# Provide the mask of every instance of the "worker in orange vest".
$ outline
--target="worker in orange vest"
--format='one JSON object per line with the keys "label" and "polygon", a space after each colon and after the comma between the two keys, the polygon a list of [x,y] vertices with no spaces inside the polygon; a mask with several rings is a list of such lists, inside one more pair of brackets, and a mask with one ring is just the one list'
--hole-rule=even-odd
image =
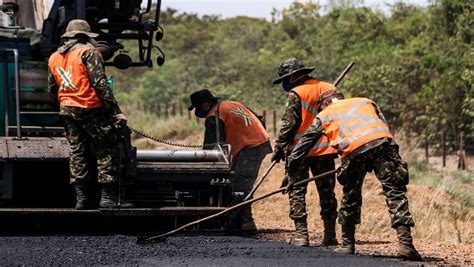
{"label": "worker in orange vest", "polygon": [[[316,67],[305,67],[299,59],[291,58],[281,63],[278,70],[279,78],[272,83],[277,84],[281,83],[284,90],[288,92],[286,110],[282,118],[281,128],[275,144],[272,161],[279,161],[285,158],[297,143],[302,135],[312,122],[317,113],[317,101],[320,94],[325,91],[335,88],[332,84],[317,80],[309,75]],[[309,168],[313,175],[336,169],[334,160],[337,156],[337,151],[331,147],[326,139],[321,139],[308,153],[297,169],[286,170],[289,176],[294,177],[297,181],[306,179],[309,175]],[[334,191],[335,183],[335,176],[327,176],[321,179],[315,180],[320,200],[321,216],[324,222],[324,236],[321,244],[326,246],[337,245],[335,229],[337,214],[337,202]],[[290,218],[294,221],[296,233],[289,243],[294,245],[303,246],[309,246],[307,223],[307,218],[305,197],[307,190],[307,185],[300,185],[289,192],[290,212]]]}
{"label": "worker in orange vest", "polygon": [[[195,92],[190,96],[191,104],[188,109],[191,110],[195,109],[195,115],[200,118],[205,118],[205,127],[204,148],[211,149],[217,144],[231,144],[231,160],[232,170],[234,171],[233,184],[234,197],[233,204],[240,203],[251,190],[257,176],[261,164],[265,156],[272,152],[269,136],[260,120],[257,117],[254,112],[241,103],[236,101],[221,101],[216,97],[208,89],[204,89]],[[248,232],[254,232],[256,229],[251,210],[251,206],[247,205],[240,210],[237,214],[238,221],[236,225],[231,227]]]}
{"label": "worker in orange vest", "polygon": [[[76,194],[76,209],[88,209],[94,206],[90,201],[86,178],[89,174],[90,155],[89,146],[93,145],[96,154],[98,174],[97,180],[103,186],[99,206],[103,208],[117,208],[119,203],[118,195],[119,149],[119,137],[116,126],[125,125],[127,121],[109,87],[105,73],[103,60],[100,52],[94,48],[93,43],[98,34],[92,33],[89,24],[83,20],[71,20],[68,25],[65,33],[61,36],[64,43],[49,59],[49,90],[54,99],[59,102],[60,110],[59,114],[65,129],[67,139],[70,145],[70,156],[69,160],[70,172],[70,182],[74,185]],[[130,203],[121,201],[120,207],[131,207]]]}
{"label": "worker in orange vest", "polygon": [[337,179],[343,187],[343,196],[339,213],[339,222],[342,226],[342,245],[335,250],[337,252],[351,254],[355,254],[355,225],[360,223],[360,213],[362,202],[362,188],[363,180],[367,172],[374,171],[376,176],[382,184],[385,199],[389,209],[392,225],[397,231],[399,242],[399,257],[410,260],[420,261],[423,259],[413,245],[410,228],[414,226],[414,221],[409,211],[408,201],[406,194],[409,178],[407,164],[400,158],[398,146],[381,111],[374,102],[366,98],[354,98],[344,99],[343,95],[337,90],[331,90],[322,93],[319,97],[318,104],[318,114],[288,158],[288,166],[290,170],[298,167],[314,145],[322,138],[327,138],[330,144],[337,150],[342,159],[342,163],[338,170]]}

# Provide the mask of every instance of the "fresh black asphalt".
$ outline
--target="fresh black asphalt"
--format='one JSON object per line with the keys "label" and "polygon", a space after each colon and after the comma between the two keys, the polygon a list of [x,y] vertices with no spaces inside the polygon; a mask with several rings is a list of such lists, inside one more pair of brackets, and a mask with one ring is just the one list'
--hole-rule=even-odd
{"label": "fresh black asphalt", "polygon": [[103,236],[79,236],[28,236],[0,237],[0,265],[50,266],[65,265],[115,265],[162,266],[281,266],[398,266],[405,265],[401,262],[386,258],[375,258],[337,254],[328,249],[313,247],[302,248],[275,242],[264,241],[248,237],[211,235],[170,237],[165,242],[143,245],[136,244],[136,236],[115,235]]}

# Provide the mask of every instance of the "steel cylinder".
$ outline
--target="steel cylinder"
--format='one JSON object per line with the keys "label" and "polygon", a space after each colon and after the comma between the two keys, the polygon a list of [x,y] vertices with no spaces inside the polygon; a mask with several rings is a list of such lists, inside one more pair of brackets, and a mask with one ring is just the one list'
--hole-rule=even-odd
{"label": "steel cylinder", "polygon": [[183,151],[161,150],[137,150],[137,161],[140,162],[214,162],[223,161],[225,156],[221,151],[215,150],[195,150]]}

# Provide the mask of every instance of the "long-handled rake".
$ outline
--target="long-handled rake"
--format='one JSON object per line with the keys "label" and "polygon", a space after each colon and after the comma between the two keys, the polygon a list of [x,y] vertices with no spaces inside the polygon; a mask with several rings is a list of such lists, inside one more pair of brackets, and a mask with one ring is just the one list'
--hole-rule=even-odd
{"label": "long-handled rake", "polygon": [[[145,238],[141,240],[137,240],[138,243],[147,243],[160,242],[165,241],[167,237],[183,230],[189,227],[200,223],[206,221],[213,219],[230,212],[241,207],[255,202],[269,197],[278,193],[284,192],[286,188],[285,186],[274,191],[265,194],[256,198],[247,200],[245,201],[230,207],[222,211],[217,213],[195,221],[189,223],[178,228],[163,234],[151,237]],[[295,183],[294,186],[302,185],[322,177],[336,173],[336,170],[332,170],[301,181]]]}

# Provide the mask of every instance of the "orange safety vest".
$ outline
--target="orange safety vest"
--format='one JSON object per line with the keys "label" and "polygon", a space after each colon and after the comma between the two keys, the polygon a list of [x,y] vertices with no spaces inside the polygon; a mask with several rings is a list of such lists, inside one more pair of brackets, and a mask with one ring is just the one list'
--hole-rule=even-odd
{"label": "orange safety vest", "polygon": [[233,160],[241,150],[247,147],[254,147],[266,142],[270,139],[268,134],[259,120],[252,112],[241,103],[233,101],[223,101],[211,109],[206,117],[215,116],[218,105],[219,107],[219,117],[224,123],[225,137],[224,141],[232,146],[231,149],[231,153]]}
{"label": "orange safety vest", "polygon": [[[301,115],[302,121],[295,135],[291,145],[289,146],[289,150],[292,150],[299,141],[307,129],[312,123],[317,114],[318,98],[321,93],[327,90],[335,89],[335,86],[331,84],[313,79],[309,79],[303,84],[292,89],[291,91],[297,94],[301,100],[301,107],[302,113]],[[326,137],[323,136],[309,152],[306,157],[312,157],[333,154],[337,154],[337,150],[331,147]]]}
{"label": "orange safety vest", "polygon": [[361,146],[371,141],[385,137],[392,139],[394,138],[390,131],[385,119],[379,109],[374,102],[366,98],[349,98],[351,99],[340,100],[331,104],[317,115],[321,122],[327,137],[331,145],[337,149],[342,159]]}
{"label": "orange safety vest", "polygon": [[58,100],[61,106],[69,106],[85,108],[95,108],[103,105],[96,93],[95,88],[91,85],[87,69],[82,60],[82,54],[93,47],[84,45],[85,46],[71,50],[63,54],[56,52],[52,54],[49,60],[49,68],[59,87],[58,92]]}

